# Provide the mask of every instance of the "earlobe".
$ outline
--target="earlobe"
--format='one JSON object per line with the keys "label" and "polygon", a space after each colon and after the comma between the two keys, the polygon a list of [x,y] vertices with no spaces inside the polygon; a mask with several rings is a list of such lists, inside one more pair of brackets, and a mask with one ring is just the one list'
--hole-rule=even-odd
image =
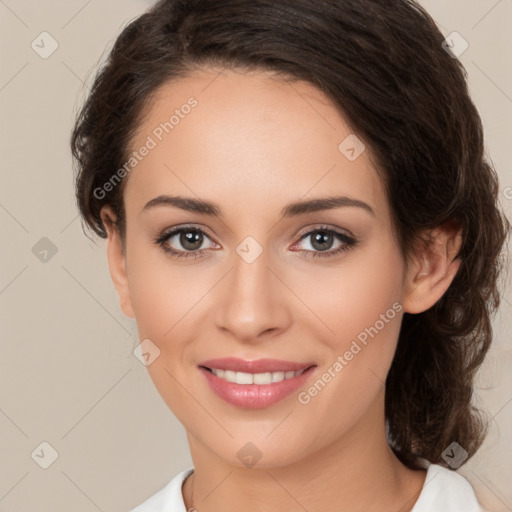
{"label": "earlobe", "polygon": [[456,258],[462,242],[462,229],[454,221],[449,221],[424,234],[428,238],[418,243],[413,260],[409,266],[405,283],[403,304],[404,312],[415,314],[425,311],[434,305],[443,295],[449,287],[460,267],[461,260]]}
{"label": "earlobe", "polygon": [[134,315],[129,292],[126,262],[126,257],[124,252],[122,240],[116,222],[116,217],[111,207],[107,205],[101,209],[100,215],[108,237],[107,244],[107,255],[109,268],[111,277],[119,297],[120,305],[122,312],[130,318],[134,318]]}

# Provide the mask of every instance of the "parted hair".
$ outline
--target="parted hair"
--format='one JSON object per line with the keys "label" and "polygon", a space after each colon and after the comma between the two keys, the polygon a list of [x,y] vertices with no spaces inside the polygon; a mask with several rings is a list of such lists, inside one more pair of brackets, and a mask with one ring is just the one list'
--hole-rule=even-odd
{"label": "parted hair", "polygon": [[121,235],[126,235],[122,184],[101,196],[95,193],[126,161],[134,135],[159,86],[205,67],[271,71],[284,80],[300,80],[313,84],[329,98],[370,151],[372,161],[384,185],[392,213],[394,230],[405,260],[422,235],[447,221],[455,221],[463,228],[459,270],[445,294],[430,309],[418,314],[404,313],[396,353],[386,380],[385,411],[389,444],[399,459],[411,469],[423,467],[422,459],[447,467],[441,453],[455,440],[472,456],[481,444],[487,432],[485,414],[474,405],[475,376],[492,342],[491,318],[500,303],[500,278],[504,265],[503,251],[510,227],[498,204],[499,185],[496,172],[484,153],[484,139],[481,118],[468,93],[467,74],[460,60],[451,53],[432,17],[414,0],[161,0],[125,26],[94,78],[93,86],[78,113],[71,137],[77,202],[85,225],[102,238],[107,236],[99,211],[107,204],[113,207]]}

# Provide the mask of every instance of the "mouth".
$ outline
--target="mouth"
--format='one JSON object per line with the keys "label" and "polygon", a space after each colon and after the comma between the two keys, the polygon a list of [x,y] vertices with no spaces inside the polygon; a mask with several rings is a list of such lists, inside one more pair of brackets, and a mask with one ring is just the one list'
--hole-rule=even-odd
{"label": "mouth", "polygon": [[233,358],[206,361],[198,366],[211,390],[224,401],[239,408],[252,409],[259,409],[271,406],[284,399],[304,385],[315,372],[317,365],[313,363],[299,363],[265,359],[266,360],[249,361]]}

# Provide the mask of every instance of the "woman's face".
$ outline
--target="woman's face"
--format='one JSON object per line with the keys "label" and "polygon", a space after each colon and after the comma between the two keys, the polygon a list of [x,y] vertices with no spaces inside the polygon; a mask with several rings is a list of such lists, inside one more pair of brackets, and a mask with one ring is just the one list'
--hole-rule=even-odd
{"label": "woman's face", "polygon": [[[211,69],[163,86],[134,138],[131,149],[139,152],[140,160],[130,172],[124,193],[126,216],[126,279],[117,280],[124,312],[136,318],[141,341],[147,339],[148,371],[162,398],[184,426],[190,439],[232,464],[243,466],[243,455],[261,456],[258,467],[283,466],[352,436],[362,435],[383,422],[384,381],[395,351],[405,297],[404,262],[392,232],[390,208],[381,182],[365,151],[331,102],[318,90],[305,83],[286,84],[261,72],[246,73]],[[270,359],[296,363],[295,368],[311,368],[291,382],[268,384],[267,375],[257,377],[262,384],[232,384],[200,367],[209,360],[229,357],[247,361]],[[215,209],[196,211],[174,205],[165,197],[189,198],[188,207],[199,201],[215,204]],[[288,208],[291,204],[344,197],[331,207]],[[278,371],[284,363],[276,362],[243,373]],[[166,235],[182,226],[182,233]]]}

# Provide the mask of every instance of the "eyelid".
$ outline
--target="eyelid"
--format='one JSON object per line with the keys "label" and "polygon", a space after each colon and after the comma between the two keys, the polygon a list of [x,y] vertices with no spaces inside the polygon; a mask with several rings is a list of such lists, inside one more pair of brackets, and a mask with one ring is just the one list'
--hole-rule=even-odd
{"label": "eyelid", "polygon": [[[162,231],[156,236],[154,241],[156,242],[163,239],[166,239],[173,235],[178,233],[182,230],[188,229],[195,230],[204,234],[214,241],[215,237],[209,233],[209,230],[201,225],[197,224],[185,224],[183,225],[177,225]],[[332,231],[350,238],[356,239],[352,232],[346,229],[327,225],[325,224],[316,224],[318,225],[309,226],[300,230],[298,234],[294,235],[301,241],[306,235],[310,235],[314,231],[327,230]]]}
{"label": "eyelid", "polygon": [[[215,241],[215,237],[211,236],[208,229],[196,224],[187,224],[183,225],[177,225],[162,232],[154,238],[154,243],[161,246],[163,250],[175,256],[180,256],[196,258],[204,256],[211,248],[192,251],[182,250],[166,247],[166,244],[169,239],[186,230],[195,231],[201,233],[211,240],[216,245],[220,245]],[[346,249],[358,243],[358,239],[348,230],[323,224],[314,226],[310,226],[300,231],[296,236],[298,239],[292,246],[293,249],[303,240],[314,233],[323,231],[331,233],[338,236],[338,238],[344,245]],[[295,252],[298,252],[323,257],[335,256],[342,248],[332,249],[324,251],[316,251],[300,249]]]}
{"label": "eyelid", "polygon": [[310,232],[321,231],[332,231],[348,238],[356,239],[355,235],[350,231],[346,229],[327,225],[328,224],[317,224],[319,225],[309,226],[301,230],[297,236],[301,239],[306,235],[312,234]]}
{"label": "eyelid", "polygon": [[[171,228],[165,229],[161,232],[157,234],[154,240],[155,243],[163,243],[171,237],[179,233],[188,229],[192,231],[196,231],[201,233],[213,241],[216,245],[220,245],[215,241],[215,237],[210,234],[207,228],[200,225],[194,224],[186,224],[184,225],[176,225]],[[186,252],[192,252],[191,250]]]}

